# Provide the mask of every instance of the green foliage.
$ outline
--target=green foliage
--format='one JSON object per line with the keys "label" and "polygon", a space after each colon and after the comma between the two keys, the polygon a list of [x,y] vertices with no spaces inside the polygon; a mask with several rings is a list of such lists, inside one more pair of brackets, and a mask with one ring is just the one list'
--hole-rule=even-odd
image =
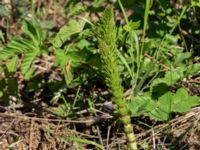
{"label": "green foliage", "polygon": [[[28,74],[30,70],[34,60],[42,54],[42,52],[46,51],[46,49],[42,45],[45,38],[39,25],[37,21],[36,23],[36,20],[34,20],[33,23],[28,22],[30,21],[24,20],[22,26],[22,30],[25,34],[28,37],[26,38],[16,37],[12,39],[12,40],[5,48],[0,51],[0,60],[6,60],[10,58],[13,58],[13,61],[18,61],[15,59],[16,55],[23,54],[24,56],[23,61],[21,65],[21,71],[25,76]],[[13,62],[16,64],[17,64],[17,62]],[[10,70],[13,71],[13,70],[14,69]]]}
{"label": "green foliage", "polygon": [[[154,1],[150,0],[145,1],[95,0],[89,3],[84,1],[73,0],[66,2],[63,9],[64,1],[53,1],[50,7],[46,1],[36,1],[32,1],[32,9],[29,13],[30,1],[24,0],[19,2],[13,1],[14,10],[7,9],[6,6],[0,5],[0,16],[2,17],[0,25],[0,100],[5,102],[9,105],[9,99],[13,96],[20,100],[20,92],[22,86],[18,83],[25,81],[27,85],[22,89],[34,98],[37,97],[35,93],[41,93],[38,99],[50,101],[55,107],[51,108],[54,113],[59,116],[66,117],[76,116],[76,112],[88,108],[92,103],[92,107],[96,107],[96,102],[101,103],[109,99],[109,97],[103,98],[99,93],[94,99],[88,98],[90,94],[98,91],[105,90],[104,83],[112,95],[112,100],[118,105],[117,109],[122,121],[125,125],[125,133],[133,129],[126,126],[130,124],[130,120],[129,111],[133,117],[146,116],[153,120],[160,121],[167,121],[173,118],[173,114],[179,114],[187,112],[199,104],[199,97],[190,95],[184,87],[175,88],[183,81],[190,82],[190,78],[194,76],[198,76],[200,68],[199,57],[199,10],[200,4],[199,0],[192,0],[188,3],[185,1],[177,7],[176,2],[170,2],[163,0]],[[35,64],[37,58],[42,58],[43,54],[52,58],[51,68],[44,72],[36,75]],[[20,36],[12,36],[9,32],[13,30],[23,19]],[[94,145],[101,149],[102,147],[86,140],[74,139],[66,139],[79,145],[83,143]],[[58,81],[53,76],[59,75],[65,81]],[[114,10],[109,8],[104,11],[106,5],[113,5]],[[199,88],[198,83],[189,83],[196,88]],[[92,20],[100,19],[99,23],[92,23]],[[76,95],[74,92],[80,89],[84,90]],[[25,76],[19,79],[16,72]],[[68,98],[68,93],[72,92],[72,99]],[[32,18],[31,22],[23,18]],[[133,14],[127,15],[126,9],[129,13],[134,12]],[[61,10],[58,11],[51,13],[58,8]],[[9,23],[14,21],[14,27]],[[81,101],[77,101],[77,97],[80,97]],[[59,29],[60,24],[64,25]],[[172,92],[172,88],[177,92]],[[39,62],[37,65],[44,64]],[[83,105],[82,100],[86,101]],[[101,101],[98,101],[100,96]]]}
{"label": "green foliage", "polygon": [[179,88],[176,93],[168,92],[165,93],[159,97],[158,98],[157,100],[152,99],[151,96],[152,95],[146,94],[146,96],[139,96],[135,98],[131,101],[129,106],[133,116],[141,115],[145,115],[148,116],[153,119],[161,121],[165,121],[169,119],[170,119],[170,114],[174,112],[175,113],[184,113],[190,111],[192,107],[197,105],[200,101],[199,97],[195,96],[189,96],[187,91],[183,88]]}
{"label": "green foliage", "polygon": [[52,42],[52,43],[54,46],[54,47],[58,48],[62,46],[65,41],[66,43],[66,40],[69,40],[70,36],[71,36],[78,33],[82,32],[85,25],[85,21],[81,20],[82,21],[70,20],[68,24],[62,27],[58,33],[56,35]]}

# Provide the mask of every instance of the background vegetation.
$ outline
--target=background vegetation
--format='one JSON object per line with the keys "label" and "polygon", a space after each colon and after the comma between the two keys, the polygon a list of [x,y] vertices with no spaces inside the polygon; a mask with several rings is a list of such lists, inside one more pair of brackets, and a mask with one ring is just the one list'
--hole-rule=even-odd
{"label": "background vegetation", "polygon": [[[199,16],[200,8],[200,0],[181,0],[177,1],[151,0],[142,1],[120,0],[84,0],[80,1],[74,0],[67,1],[61,0],[31,0],[1,0],[0,5],[0,122],[0,149],[14,148],[19,149],[111,149],[127,149],[126,139],[122,123],[129,124],[130,119],[124,120],[124,116],[130,115],[136,138],[138,149],[200,149],[199,125],[200,111],[199,105],[200,99],[200,50],[199,46],[200,40],[200,20]],[[110,12],[104,9],[113,8]]]}

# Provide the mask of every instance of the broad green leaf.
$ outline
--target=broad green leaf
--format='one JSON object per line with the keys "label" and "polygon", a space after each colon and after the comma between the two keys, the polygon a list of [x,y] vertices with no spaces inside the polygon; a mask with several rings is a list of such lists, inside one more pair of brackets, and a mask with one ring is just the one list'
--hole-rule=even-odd
{"label": "broad green leaf", "polygon": [[61,65],[62,66],[66,64],[67,58],[67,57],[63,50],[59,49],[56,49],[55,52],[56,58],[55,62],[57,65]]}
{"label": "broad green leaf", "polygon": [[156,85],[152,86],[150,90],[151,90],[151,95],[152,99],[156,100],[163,95],[169,91],[169,86],[165,83],[157,83],[159,84],[154,84]]}
{"label": "broad green leaf", "polygon": [[151,98],[147,96],[148,97],[141,96],[143,97],[138,97],[140,96],[132,98],[131,102],[130,103],[128,106],[130,110],[132,115],[134,116],[138,116],[147,112],[148,108],[147,110],[147,104],[148,106],[151,100]]}
{"label": "broad green leaf", "polygon": [[157,106],[157,108],[155,105],[155,109],[149,113],[150,118],[154,119],[155,120],[161,121],[165,121],[169,119],[169,113],[167,113],[161,109]]}
{"label": "broad green leaf", "polygon": [[190,111],[193,106],[197,105],[200,100],[200,98],[196,96],[189,96],[187,91],[183,88],[179,88],[181,89],[178,89],[175,95],[174,94],[172,109],[173,112],[177,112],[181,113],[185,112]]}
{"label": "broad green leaf", "polygon": [[192,64],[188,66],[185,72],[186,77],[187,76],[197,73],[199,70],[200,72],[200,64],[198,63],[194,64]]}
{"label": "broad green leaf", "polygon": [[72,20],[71,19],[67,25],[63,26],[57,34],[55,38],[53,39],[52,43],[54,46],[54,47],[58,48],[62,46],[62,45],[66,40],[70,38],[70,36],[81,32],[83,29],[85,25],[85,21],[81,20],[82,21]]}
{"label": "broad green leaf", "polygon": [[169,115],[171,112],[171,107],[173,98],[171,93],[169,92],[167,92],[167,93],[163,95],[159,98],[156,106],[154,110],[153,110],[149,113],[151,118],[162,121],[164,121],[169,119]]}
{"label": "broad green leaf", "polygon": [[73,63],[80,63],[82,60],[84,62],[85,61],[87,57],[87,53],[83,51],[70,51],[69,53],[68,51],[66,55],[68,59],[72,60]]}
{"label": "broad green leaf", "polygon": [[170,113],[171,111],[171,107],[173,99],[173,96],[171,92],[168,92],[166,93],[159,98],[157,103],[159,108],[162,109],[160,110],[166,113]]}
{"label": "broad green leaf", "polygon": [[174,64],[176,65],[180,65],[181,62],[182,64],[184,60],[190,58],[192,54],[191,52],[186,52],[184,53],[180,53],[175,56],[175,60]]}
{"label": "broad green leaf", "polygon": [[166,84],[170,86],[171,85],[175,84],[179,79],[180,81],[181,76],[178,72],[177,74],[177,71],[168,71],[165,75],[164,80]]}

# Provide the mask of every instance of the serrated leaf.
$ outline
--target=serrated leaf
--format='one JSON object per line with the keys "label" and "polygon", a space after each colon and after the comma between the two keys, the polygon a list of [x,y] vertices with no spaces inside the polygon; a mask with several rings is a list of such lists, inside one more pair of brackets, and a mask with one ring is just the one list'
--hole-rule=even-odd
{"label": "serrated leaf", "polygon": [[181,89],[178,89],[175,95],[174,94],[172,109],[173,112],[177,112],[181,113],[185,112],[190,111],[193,106],[197,105],[200,99],[200,98],[199,98],[196,96],[189,96],[187,91],[183,88],[179,88]]}
{"label": "serrated leaf", "polygon": [[19,53],[29,51],[32,49],[36,48],[35,47],[33,42],[29,40],[20,38],[14,38],[8,45],[7,47],[9,48],[16,49]]}
{"label": "serrated leaf", "polygon": [[184,60],[190,58],[192,54],[191,52],[184,52],[186,53],[182,53],[176,54],[175,59],[174,65],[175,64],[176,65],[180,65],[181,62],[182,64]]}
{"label": "serrated leaf", "polygon": [[86,10],[85,6],[81,3],[77,3],[76,5],[72,6],[68,14],[67,13],[68,17],[70,17],[76,15],[77,15],[84,12],[85,10],[86,12]]}
{"label": "serrated leaf", "polygon": [[142,96],[143,97],[135,97],[133,98],[128,106],[130,110],[132,115],[134,116],[138,116],[147,112],[148,108],[147,110],[147,105],[149,105],[149,103],[151,100],[151,98],[150,97],[146,97]]}
{"label": "serrated leaf", "polygon": [[162,109],[160,110],[166,113],[170,113],[171,111],[171,107],[173,99],[173,96],[171,92],[168,92],[166,93],[159,98],[157,103],[159,108]]}
{"label": "serrated leaf", "polygon": [[21,53],[25,53],[35,48],[33,42],[29,40],[20,38],[14,38],[4,49],[0,50],[0,60],[5,60],[11,57],[13,57]]}
{"label": "serrated leaf", "polygon": [[24,75],[24,76],[26,80],[30,80],[33,75],[35,71],[35,68],[30,68]]}
{"label": "serrated leaf", "polygon": [[26,74],[26,71],[27,73],[30,68],[34,60],[39,54],[40,53],[39,49],[36,49],[31,52],[25,54],[23,61],[21,65],[21,70],[23,74]]}
{"label": "serrated leaf", "polygon": [[165,83],[170,86],[171,85],[175,84],[181,77],[179,73],[178,75],[178,73],[174,71],[175,72],[169,71],[167,72],[166,73],[164,79]]}
{"label": "serrated leaf", "polygon": [[18,57],[16,56],[14,57],[10,60],[8,61],[10,62],[6,63],[6,66],[9,72],[11,73],[16,72],[18,63]]}
{"label": "serrated leaf", "polygon": [[70,36],[81,32],[83,29],[85,25],[85,21],[81,20],[82,21],[72,20],[71,19],[67,25],[63,26],[57,34],[55,38],[53,39],[52,43],[54,46],[54,47],[58,48],[62,46],[62,45],[66,40],[70,38]]}
{"label": "serrated leaf", "polygon": [[158,99],[157,105],[154,110],[153,109],[150,113],[150,117],[157,120],[164,121],[169,119],[169,115],[171,112],[171,108],[173,97],[171,93],[169,92],[167,92]]}
{"label": "serrated leaf", "polygon": [[35,24],[35,26],[28,21],[26,20],[24,20],[22,26],[22,31],[26,34],[31,38],[35,45],[35,46],[39,46],[41,41],[41,36],[39,32],[40,32],[39,25],[38,28]]}
{"label": "serrated leaf", "polygon": [[161,121],[165,121],[169,119],[169,114],[165,112],[161,109],[158,107],[157,106],[154,110],[149,113],[150,118],[154,119],[155,120]]}
{"label": "serrated leaf", "polygon": [[17,51],[15,49],[9,48],[5,48],[2,50],[0,50],[0,60],[5,60],[13,56],[15,56]]}
{"label": "serrated leaf", "polygon": [[199,70],[200,72],[200,64],[198,63],[190,65],[189,65],[186,70],[185,73],[186,77],[187,76],[197,73]]}

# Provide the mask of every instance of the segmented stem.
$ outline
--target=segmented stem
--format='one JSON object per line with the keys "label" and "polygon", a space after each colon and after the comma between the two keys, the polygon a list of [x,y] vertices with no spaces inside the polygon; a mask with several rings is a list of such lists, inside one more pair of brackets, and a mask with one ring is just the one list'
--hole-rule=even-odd
{"label": "segmented stem", "polygon": [[99,25],[97,29],[97,35],[99,46],[100,54],[102,62],[103,71],[105,75],[107,85],[113,95],[113,99],[114,103],[118,106],[118,111],[120,115],[121,120],[124,125],[124,131],[127,137],[130,149],[133,150],[137,150],[137,145],[135,136],[133,132],[133,127],[131,123],[131,118],[126,104],[126,100],[124,98],[124,90],[121,83],[122,83],[119,72],[118,67],[117,46],[116,47],[117,35],[114,19],[113,9],[110,7],[105,10]]}

